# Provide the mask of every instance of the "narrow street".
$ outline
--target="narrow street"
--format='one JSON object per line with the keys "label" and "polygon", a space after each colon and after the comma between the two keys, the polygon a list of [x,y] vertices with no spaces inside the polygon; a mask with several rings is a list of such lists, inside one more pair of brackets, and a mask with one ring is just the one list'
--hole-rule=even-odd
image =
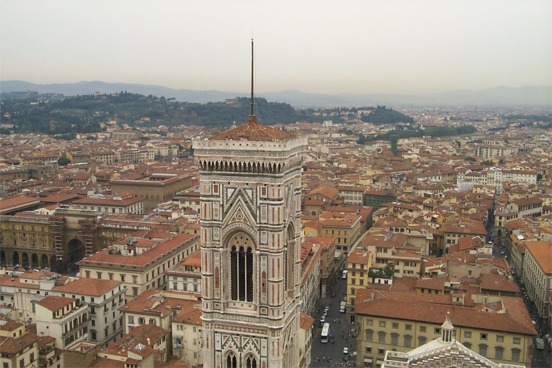
{"label": "narrow street", "polygon": [[[332,292],[335,293],[335,297],[329,296],[325,298],[321,298],[318,313],[314,316],[316,320],[313,334],[312,351],[312,358],[311,360],[313,368],[324,367],[354,367],[356,363],[355,358],[353,355],[356,349],[356,337],[354,332],[355,324],[350,321],[351,313],[339,313],[341,299],[342,301],[346,294],[346,280],[339,277],[337,282],[332,288]],[[324,312],[325,306],[329,306],[325,321],[330,323],[330,342],[326,343],[321,342],[320,335],[322,330],[320,320]],[[344,348],[348,348],[348,353],[344,355]]]}

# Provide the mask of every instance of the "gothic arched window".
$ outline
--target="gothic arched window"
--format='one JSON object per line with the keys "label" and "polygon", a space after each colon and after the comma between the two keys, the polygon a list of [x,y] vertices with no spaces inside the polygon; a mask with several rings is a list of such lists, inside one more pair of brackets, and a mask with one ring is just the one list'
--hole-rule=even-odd
{"label": "gothic arched window", "polygon": [[234,300],[253,302],[253,274],[254,268],[252,242],[248,235],[241,233],[232,237],[230,241],[231,248],[230,259],[230,264],[231,272],[230,276],[231,280],[231,299]]}
{"label": "gothic arched window", "polygon": [[253,357],[248,357],[246,360],[246,368],[257,368],[257,363],[255,358]]}
{"label": "gothic arched window", "polygon": [[295,285],[294,281],[295,281],[294,269],[295,265],[295,242],[293,238],[293,227],[290,225],[287,230],[287,241],[286,243],[287,247],[286,258],[285,270],[286,268],[285,281],[286,285],[285,286],[287,291],[293,291]]}
{"label": "gothic arched window", "polygon": [[236,356],[233,355],[233,353],[231,353],[227,356],[226,363],[226,368],[237,368],[237,360]]}

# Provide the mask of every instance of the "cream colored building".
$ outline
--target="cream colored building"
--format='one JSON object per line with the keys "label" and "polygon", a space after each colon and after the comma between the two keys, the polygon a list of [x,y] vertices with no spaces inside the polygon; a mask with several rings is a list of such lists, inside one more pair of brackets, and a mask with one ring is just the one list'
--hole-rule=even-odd
{"label": "cream colored building", "polygon": [[196,251],[193,253],[188,255],[179,263],[166,271],[165,272],[167,279],[167,290],[174,291],[193,293],[197,294],[199,297],[201,294],[201,264],[200,251]]}
{"label": "cream colored building", "polygon": [[53,336],[56,340],[56,347],[62,349],[74,342],[86,340],[88,335],[88,324],[87,322],[89,318],[87,305],[76,299],[64,297],[52,296],[48,296],[35,304],[36,312],[36,322],[37,334],[40,336]]}
{"label": "cream colored building", "polygon": [[158,236],[154,233],[147,233],[141,238],[135,237],[124,239],[107,248],[81,260],[77,264],[80,268],[80,275],[89,278],[122,281],[126,287],[126,298],[132,300],[144,291],[152,289],[164,289],[167,284],[167,276],[164,272],[174,266],[190,254],[199,249],[199,239],[198,235],[163,233]]}
{"label": "cream colored building", "polygon": [[186,306],[177,311],[171,327],[172,331],[173,355],[177,356],[180,360],[187,362],[189,366],[198,366],[203,363],[203,358],[201,353],[203,345],[202,338],[201,305],[196,303],[192,304],[188,303]]}
{"label": "cream colored building", "polygon": [[27,332],[24,324],[12,321],[2,321],[5,323],[0,323],[0,366],[3,368],[25,368],[38,367],[39,358],[38,337],[34,334]]}
{"label": "cream colored building", "polygon": [[524,368],[526,365],[516,365],[512,364],[496,363],[480,355],[457,341],[455,337],[455,329],[447,314],[445,322],[441,326],[441,335],[440,337],[407,352],[401,352],[388,350],[385,355],[385,359],[382,368],[432,367],[436,363],[442,368],[463,367],[496,368]]}
{"label": "cream colored building", "polygon": [[362,234],[362,227],[361,216],[353,213],[345,213],[343,212],[339,213],[331,211],[326,211],[319,215],[319,219],[321,226],[321,235],[329,236],[337,238],[336,248],[340,250],[347,251],[358,239]]}
{"label": "cream colored building", "polygon": [[120,281],[110,280],[101,280],[81,278],[62,278],[57,274],[45,271],[29,271],[23,273],[7,274],[0,278],[0,302],[14,306],[21,319],[32,322],[36,321],[36,309],[34,304],[48,296],[57,296],[73,298],[87,304],[89,317],[88,324],[89,330],[88,339],[104,346],[122,335],[122,319],[119,307],[126,303],[124,286]]}
{"label": "cream colored building", "polygon": [[95,211],[105,214],[144,214],[144,203],[142,198],[136,197],[129,193],[126,194],[109,196],[103,195],[93,195],[72,201],[70,205],[71,208],[81,209]]}
{"label": "cream colored building", "polygon": [[552,296],[552,241],[525,241],[526,251],[523,260],[523,266],[522,281],[526,288],[526,292],[537,308],[538,314],[544,321],[545,326],[550,325],[549,317],[551,294]]}
{"label": "cream colored building", "polygon": [[456,328],[455,339],[468,348],[495,362],[501,363],[530,364],[533,341],[536,331],[522,299],[520,298],[473,295],[469,298],[465,296],[442,295],[368,289],[357,290],[355,308],[357,326],[359,333],[357,338],[358,364],[368,367],[381,366],[387,350],[406,352],[423,345],[440,336],[443,317],[450,313],[450,319]]}
{"label": "cream colored building", "polygon": [[125,291],[125,286],[122,282],[114,280],[103,280],[82,278],[77,279],[70,279],[52,286],[51,289],[47,289],[40,291],[44,295],[54,295],[73,298],[79,300],[87,305],[89,318],[88,323],[88,341],[99,343],[103,348],[123,335],[123,322],[120,307],[126,304]]}
{"label": "cream colored building", "polygon": [[357,289],[366,287],[371,280],[368,275],[370,269],[373,265],[374,261],[374,255],[366,249],[357,249],[350,252],[347,258],[347,304],[350,306],[354,305],[354,300]]}

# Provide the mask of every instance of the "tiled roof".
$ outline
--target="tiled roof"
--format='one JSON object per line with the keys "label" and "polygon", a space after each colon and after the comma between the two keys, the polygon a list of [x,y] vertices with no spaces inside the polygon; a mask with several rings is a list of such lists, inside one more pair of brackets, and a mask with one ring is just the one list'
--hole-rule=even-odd
{"label": "tiled roof", "polygon": [[186,257],[181,261],[184,266],[201,267],[201,253],[199,250],[192,253]]}
{"label": "tiled roof", "polygon": [[16,196],[18,197],[13,197],[4,199],[0,199],[0,210],[2,210],[16,207],[25,205],[36,204],[40,203],[40,200],[36,198],[24,196]]}
{"label": "tiled roof", "polygon": [[108,253],[111,248],[103,250],[95,254],[85,258],[78,263],[81,267],[85,267],[88,265],[96,265],[100,264],[104,265],[109,265],[113,267],[118,267],[122,265],[143,267],[149,263],[156,260],[164,254],[185,243],[193,240],[198,235],[179,233],[172,239],[158,244],[150,249],[135,256],[127,256],[119,254],[110,254]]}
{"label": "tiled roof", "polygon": [[314,318],[302,312],[301,311],[300,318],[300,326],[303,330],[307,331],[310,330],[310,329],[314,323]]}
{"label": "tiled roof", "polygon": [[516,293],[520,291],[519,287],[513,282],[504,278],[505,277],[494,274],[482,274],[480,277],[480,286],[482,290],[489,290],[500,291],[505,292]]}
{"label": "tiled roof", "polygon": [[503,303],[507,313],[499,313],[485,312],[479,309],[477,305],[473,307],[453,303],[450,295],[423,294],[408,292],[399,292],[382,290],[376,291],[368,289],[358,289],[356,295],[355,310],[357,314],[416,321],[441,325],[443,316],[450,312],[450,316],[455,326],[497,331],[502,331],[530,335],[536,335],[536,331],[522,299],[515,297],[500,297]]}
{"label": "tiled roof", "polygon": [[76,280],[71,281],[66,284],[57,286],[52,289],[57,292],[69,293],[73,294],[95,296],[100,296],[105,294],[121,285],[123,281],[110,280],[96,279],[82,277]]}
{"label": "tiled roof", "polygon": [[421,279],[417,280],[416,284],[416,288],[421,288],[425,289],[438,290],[443,291],[444,289],[446,279],[443,277],[432,277],[434,278]]}
{"label": "tiled roof", "polygon": [[175,316],[175,322],[195,325],[200,326],[202,323],[201,319],[202,313],[202,309],[195,306],[185,308]]}
{"label": "tiled roof", "polygon": [[526,249],[530,252],[532,256],[536,261],[544,273],[548,275],[552,275],[552,241],[525,241]]}
{"label": "tiled roof", "polygon": [[30,333],[26,333],[26,334],[19,338],[8,337],[0,336],[0,354],[13,354],[21,352],[31,346],[38,341],[38,337],[34,334]]}
{"label": "tiled roof", "polygon": [[246,123],[228,130],[220,133],[210,138],[210,140],[237,140],[260,141],[280,141],[290,139],[295,137],[294,135],[288,132],[277,129],[257,123],[254,116],[250,116]]}
{"label": "tiled roof", "polygon": [[74,299],[70,298],[54,296],[49,296],[35,303],[37,304],[52,311],[56,311],[61,309],[67,306],[67,305],[71,305],[74,301]]}
{"label": "tiled roof", "polygon": [[354,250],[352,251],[351,251],[347,258],[347,262],[350,264],[361,264],[365,265],[368,264],[369,258],[369,252],[365,250]]}

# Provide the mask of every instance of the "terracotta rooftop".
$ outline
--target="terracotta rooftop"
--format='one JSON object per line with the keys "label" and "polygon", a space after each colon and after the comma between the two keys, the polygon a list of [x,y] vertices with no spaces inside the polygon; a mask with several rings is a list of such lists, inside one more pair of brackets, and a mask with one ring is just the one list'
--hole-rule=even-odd
{"label": "terracotta rooftop", "polygon": [[[108,265],[116,268],[123,265],[128,266],[132,266],[143,267],[163,256],[163,255],[184,244],[189,242],[193,242],[198,236],[194,234],[179,233],[169,240],[160,243],[146,251],[134,256],[129,256],[118,254],[109,254],[111,248],[107,248],[93,255],[89,256],[78,262],[81,267],[85,267],[88,265]],[[145,242],[145,239],[138,240]]]}
{"label": "terracotta rooftop", "polygon": [[480,311],[477,304],[473,307],[456,304],[452,302],[451,295],[422,294],[410,292],[401,292],[382,290],[358,289],[356,295],[355,311],[359,314],[364,315],[399,319],[438,324],[442,324],[442,316],[450,312],[451,319],[455,326],[497,331],[502,331],[530,335],[536,335],[536,331],[524,303],[523,299],[515,297],[500,297],[507,313],[496,313]]}
{"label": "terracotta rooftop", "polygon": [[110,280],[96,279],[82,277],[76,280],[71,281],[63,285],[55,286],[53,289],[54,291],[75,294],[94,296],[99,296],[103,295],[107,293],[111,290],[116,288],[120,285],[123,284],[122,281]]}
{"label": "terracotta rooftop", "polygon": [[30,333],[26,333],[26,334],[19,338],[8,337],[0,336],[0,354],[15,354],[24,350],[31,346],[38,341],[38,337],[34,334]]}
{"label": "terracotta rooftop", "polygon": [[527,249],[545,274],[550,275],[552,274],[552,241],[525,241],[526,249]]}
{"label": "terracotta rooftop", "polygon": [[56,311],[74,303],[74,299],[70,298],[54,296],[49,296],[37,302],[36,303],[52,311]]}
{"label": "terracotta rooftop", "polygon": [[0,211],[15,208],[20,206],[24,206],[37,204],[40,203],[40,199],[24,196],[16,196],[18,197],[13,197],[4,199],[0,199]]}
{"label": "terracotta rooftop", "polygon": [[310,330],[315,320],[311,316],[301,312],[300,317],[300,328],[306,331]]}
{"label": "terracotta rooftop", "polygon": [[291,133],[257,123],[254,116],[250,116],[246,123],[232,128],[226,131],[220,133],[210,138],[210,140],[237,140],[260,141],[281,141],[295,138],[295,136]]}
{"label": "terracotta rooftop", "polygon": [[491,290],[504,292],[517,293],[520,291],[518,285],[511,281],[506,279],[502,276],[494,274],[482,274],[480,277],[480,286],[482,290]]}

